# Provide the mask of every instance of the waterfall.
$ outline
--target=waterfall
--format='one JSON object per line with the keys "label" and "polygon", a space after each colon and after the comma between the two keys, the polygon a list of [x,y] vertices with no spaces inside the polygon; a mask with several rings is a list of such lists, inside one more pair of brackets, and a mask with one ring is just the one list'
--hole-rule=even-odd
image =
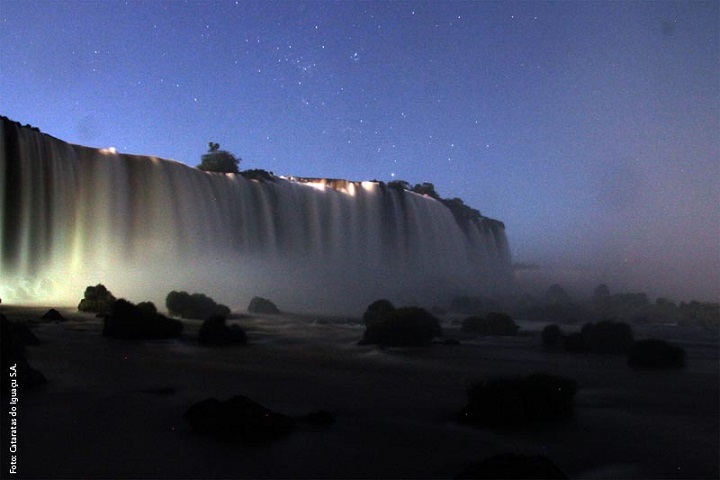
{"label": "waterfall", "polygon": [[459,223],[447,207],[435,199],[375,182],[275,177],[275,181],[247,179],[241,175],[204,172],[173,161],[69,144],[3,118],[0,135],[0,299],[9,304],[77,304],[86,285],[103,283],[117,295],[135,301],[154,300],[162,309],[167,292],[178,289],[206,293],[229,305],[242,308],[253,295],[266,296],[287,309],[340,311],[358,308],[378,298],[421,303],[455,294],[482,294],[507,285],[511,278],[510,254],[502,222],[482,217]]}

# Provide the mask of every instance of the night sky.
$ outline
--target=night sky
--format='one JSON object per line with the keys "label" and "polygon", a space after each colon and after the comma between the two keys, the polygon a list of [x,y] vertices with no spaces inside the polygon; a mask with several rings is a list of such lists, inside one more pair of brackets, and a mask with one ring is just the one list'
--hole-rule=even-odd
{"label": "night sky", "polygon": [[281,175],[432,182],[443,197],[460,197],[487,216],[504,220],[515,262],[531,267],[517,271],[521,279],[539,279],[543,288],[555,281],[587,290],[603,280],[615,291],[631,290],[683,300],[720,298],[720,2],[461,2],[25,1],[0,0],[0,113],[69,142],[167,158],[195,166],[211,140],[242,158],[241,168],[262,168]]}

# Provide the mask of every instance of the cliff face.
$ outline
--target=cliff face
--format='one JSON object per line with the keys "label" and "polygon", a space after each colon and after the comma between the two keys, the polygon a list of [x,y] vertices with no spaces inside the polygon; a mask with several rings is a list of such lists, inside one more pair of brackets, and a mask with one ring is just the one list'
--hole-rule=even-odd
{"label": "cliff face", "polygon": [[240,175],[208,173],[171,161],[73,145],[3,119],[0,143],[0,296],[6,301],[22,302],[60,300],[75,303],[84,286],[102,281],[119,294],[157,298],[178,287],[216,294],[232,305],[233,298],[259,294],[320,306],[389,295],[424,296],[421,292],[452,293],[472,292],[506,283],[510,278],[510,255],[502,223],[482,217],[460,223],[446,206],[434,199],[374,182],[354,182],[342,180],[276,178],[272,181],[247,179]]}

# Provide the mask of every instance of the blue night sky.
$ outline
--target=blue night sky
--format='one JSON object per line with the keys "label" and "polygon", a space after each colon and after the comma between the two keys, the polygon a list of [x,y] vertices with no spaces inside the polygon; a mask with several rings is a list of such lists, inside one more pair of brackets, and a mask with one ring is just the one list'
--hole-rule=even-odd
{"label": "blue night sky", "polygon": [[505,221],[515,262],[540,267],[519,272],[521,278],[591,287],[598,281],[608,282],[612,290],[642,290],[676,299],[717,299],[720,295],[720,119],[719,2],[465,2],[25,1],[0,0],[0,113],[69,142],[167,158],[196,166],[211,140],[244,159],[240,168],[261,168],[283,175],[433,182],[442,197],[460,197],[485,215]]}

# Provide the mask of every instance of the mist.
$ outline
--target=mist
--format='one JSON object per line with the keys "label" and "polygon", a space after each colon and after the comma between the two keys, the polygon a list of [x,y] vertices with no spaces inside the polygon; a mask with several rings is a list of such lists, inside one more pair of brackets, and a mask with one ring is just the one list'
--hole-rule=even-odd
{"label": "mist", "polygon": [[512,286],[510,254],[502,222],[482,216],[453,199],[448,206],[435,195],[418,193],[378,182],[354,182],[343,180],[278,178],[266,173],[264,181],[237,174],[209,173],[170,161],[72,145],[3,119],[5,146],[0,153],[2,211],[1,296],[10,303],[73,305],[86,286],[103,283],[117,295],[136,301],[151,300],[161,306],[171,289],[205,293],[232,307],[244,307],[252,296],[268,296],[288,309],[321,312],[356,312],[375,299],[389,296],[402,301],[446,301],[454,295],[503,292]]}

